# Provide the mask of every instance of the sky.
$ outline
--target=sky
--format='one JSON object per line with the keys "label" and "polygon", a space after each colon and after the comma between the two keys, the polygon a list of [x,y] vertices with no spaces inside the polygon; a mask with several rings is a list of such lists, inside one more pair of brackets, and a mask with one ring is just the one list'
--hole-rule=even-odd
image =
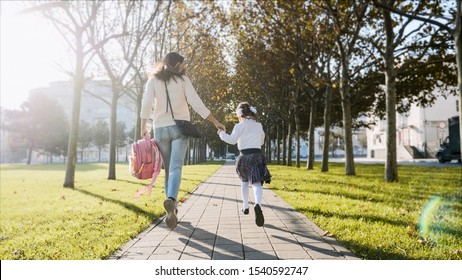
{"label": "sky", "polygon": [[1,87],[0,92],[0,107],[7,109],[17,109],[24,101],[28,99],[30,90],[39,87],[48,86],[50,82],[60,80],[68,80],[69,76],[57,69],[56,64],[62,65],[64,61],[70,61],[66,57],[67,53],[65,43],[61,36],[48,21],[38,14],[32,14],[18,15],[17,12],[22,9],[20,1],[0,1],[0,9],[1,13],[0,20],[0,83]]}

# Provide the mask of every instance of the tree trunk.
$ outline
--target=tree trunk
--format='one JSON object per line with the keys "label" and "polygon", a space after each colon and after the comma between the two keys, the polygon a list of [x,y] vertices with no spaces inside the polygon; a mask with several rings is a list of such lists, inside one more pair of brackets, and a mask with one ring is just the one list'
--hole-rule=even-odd
{"label": "tree trunk", "polygon": [[191,163],[191,152],[190,154],[191,148],[191,139],[189,139],[188,144],[188,146],[186,148],[186,156],[185,163],[186,165],[190,165]]}
{"label": "tree trunk", "polygon": [[112,87],[113,91],[111,108],[110,131],[109,156],[109,161],[108,180],[116,180],[116,156],[117,134],[117,111],[120,88],[116,86]]}
{"label": "tree trunk", "polygon": [[[141,139],[141,120],[140,116],[141,110],[141,106],[143,93],[141,92],[137,95],[136,104],[136,118],[135,131],[135,135],[133,136],[134,142]],[[152,135],[150,136],[154,137],[154,135]]]}
{"label": "tree trunk", "polygon": [[397,157],[396,144],[396,83],[394,65],[394,40],[393,21],[391,17],[390,12],[386,10],[382,10],[384,17],[384,25],[386,36],[386,48],[384,56],[385,72],[386,100],[386,120],[387,124],[386,131],[386,149],[385,174],[385,180],[390,182],[393,181],[398,181]]}
{"label": "tree trunk", "polygon": [[[355,170],[352,137],[352,124],[351,109],[351,105],[349,97],[345,98],[342,102],[343,117],[344,129],[344,134],[345,156],[345,175],[356,175]],[[348,94],[343,95],[348,96]]]}
{"label": "tree trunk", "polygon": [[300,118],[299,118],[297,110],[294,110],[295,127],[296,129],[296,167],[299,168],[300,168]]}
{"label": "tree trunk", "polygon": [[268,137],[266,145],[267,145],[267,161],[268,163],[272,163],[273,162],[272,151],[272,147],[271,149],[272,144],[272,140]]}
{"label": "tree trunk", "polygon": [[197,140],[195,139],[191,140],[193,141],[193,151],[192,160],[192,164],[196,164],[197,162]]}
{"label": "tree trunk", "polygon": [[287,145],[287,166],[292,166],[292,149],[293,137],[292,122],[290,121],[289,120],[287,132],[288,130],[287,140],[288,144]]}
{"label": "tree trunk", "polygon": [[31,165],[31,162],[33,150],[33,146],[31,145],[30,145],[27,152],[27,165]]}
{"label": "tree trunk", "polygon": [[[460,150],[462,153],[462,28],[460,22],[457,29],[454,31],[453,35],[455,42],[456,59],[457,71],[458,81],[459,103],[459,109],[458,107],[459,114],[459,118],[460,146]],[[461,9],[462,9],[460,2],[459,5],[458,3],[459,7],[458,13],[462,13]],[[461,18],[460,16],[456,18]]]}
{"label": "tree trunk", "polygon": [[280,125],[278,122],[277,127],[277,131],[276,148],[276,161],[277,165],[280,165],[281,163],[281,156],[280,158],[281,149],[280,145],[281,141],[281,132]]}
{"label": "tree trunk", "polygon": [[282,133],[283,148],[282,155],[282,165],[286,165],[287,163],[287,139],[288,141],[286,134],[286,125],[285,121],[283,122]]}
{"label": "tree trunk", "polygon": [[76,30],[76,61],[74,83],[73,102],[72,113],[72,117],[69,137],[68,146],[67,164],[66,169],[65,178],[63,186],[64,187],[74,188],[74,184],[77,154],[77,149],[79,130],[80,111],[81,103],[81,95],[84,83],[84,70],[83,66],[84,56],[82,41],[82,36],[83,30]]}
{"label": "tree trunk", "polygon": [[342,70],[341,93],[341,98],[344,132],[345,163],[345,175],[356,175],[355,170],[353,149],[352,138],[352,120],[351,111],[350,88],[350,82],[348,70],[349,68],[349,56],[344,54],[342,61]]}
{"label": "tree trunk", "polygon": [[309,146],[308,156],[307,165],[307,170],[313,170],[314,168],[314,164],[315,156],[314,152],[315,148],[314,138],[315,126],[315,120],[316,106],[314,96],[312,96],[311,100],[310,117],[310,121],[308,134]]}
{"label": "tree trunk", "polygon": [[324,131],[323,150],[322,163],[321,172],[327,172],[328,170],[329,147],[330,129],[330,121],[331,99],[332,93],[331,88],[329,85],[326,90],[325,104],[324,113]]}

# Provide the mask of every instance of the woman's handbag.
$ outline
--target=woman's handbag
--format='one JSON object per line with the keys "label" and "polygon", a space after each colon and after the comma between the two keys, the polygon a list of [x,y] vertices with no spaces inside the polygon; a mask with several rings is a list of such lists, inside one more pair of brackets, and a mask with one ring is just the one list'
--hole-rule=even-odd
{"label": "woman's handbag", "polygon": [[190,121],[184,120],[179,120],[175,119],[173,112],[173,110],[171,104],[167,87],[166,81],[164,81],[166,90],[167,98],[167,102],[170,108],[172,116],[177,126],[183,135],[189,137],[196,138],[200,138],[202,137],[200,132],[195,125],[193,125]]}
{"label": "woman's handbag", "polygon": [[182,120],[174,120],[176,124],[180,130],[183,135],[194,138],[200,138],[202,137],[200,132],[195,125],[193,125],[190,121]]}

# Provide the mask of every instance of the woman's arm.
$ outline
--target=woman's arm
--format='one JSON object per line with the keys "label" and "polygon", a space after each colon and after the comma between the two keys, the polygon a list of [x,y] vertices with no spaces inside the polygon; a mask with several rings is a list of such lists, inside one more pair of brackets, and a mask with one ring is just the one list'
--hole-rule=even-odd
{"label": "woman's arm", "polygon": [[143,118],[141,120],[141,130],[140,128],[141,134],[142,139],[146,133],[149,133],[149,131],[148,131],[146,126],[147,122],[147,119]]}
{"label": "woman's arm", "polygon": [[211,121],[213,124],[214,122],[214,124],[216,128],[221,130],[225,130],[225,126],[218,121],[212,114],[208,114],[210,115],[207,118],[207,120]]}
{"label": "woman's arm", "polygon": [[141,110],[140,114],[141,122],[141,130],[140,128],[141,137],[145,137],[144,136],[147,131],[148,133],[146,125],[151,113],[154,100],[154,79],[149,79],[146,85],[144,94],[143,95]]}

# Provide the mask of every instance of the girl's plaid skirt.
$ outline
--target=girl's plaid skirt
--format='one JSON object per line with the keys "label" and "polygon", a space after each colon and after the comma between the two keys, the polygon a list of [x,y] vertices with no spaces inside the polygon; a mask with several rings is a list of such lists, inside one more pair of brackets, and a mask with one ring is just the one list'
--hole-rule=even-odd
{"label": "girl's plaid skirt", "polygon": [[252,153],[254,154],[243,155],[239,155],[236,160],[236,171],[240,179],[244,182],[250,182],[251,184],[255,182],[262,182],[271,183],[271,176],[266,164],[266,160],[264,156],[260,153]]}

